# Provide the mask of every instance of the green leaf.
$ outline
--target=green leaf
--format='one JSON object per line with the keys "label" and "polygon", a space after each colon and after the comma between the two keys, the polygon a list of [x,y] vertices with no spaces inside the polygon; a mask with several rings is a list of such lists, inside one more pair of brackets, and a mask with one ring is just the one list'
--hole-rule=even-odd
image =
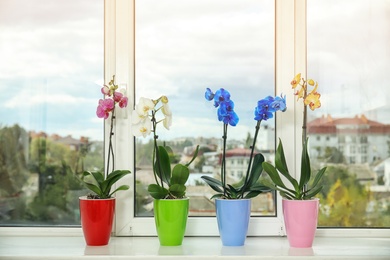
{"label": "green leaf", "polygon": [[267,186],[262,184],[261,184],[255,184],[257,185],[253,185],[250,190],[253,191],[257,191],[268,192],[272,190]]}
{"label": "green leaf", "polygon": [[309,189],[306,194],[304,194],[303,198],[306,199],[310,199],[312,198],[322,190],[323,186],[320,186],[316,188]]}
{"label": "green leaf", "polygon": [[120,186],[108,195],[108,197],[110,197],[116,192],[122,190],[127,190],[131,187],[128,185],[122,185]]}
{"label": "green leaf", "polygon": [[85,186],[90,190],[95,193],[101,198],[102,198],[103,194],[100,188],[101,187],[99,187],[94,184],[86,182],[84,182]]}
{"label": "green leaf", "polygon": [[268,174],[275,185],[287,189],[287,187],[286,187],[281,179],[277,170],[274,166],[267,162],[263,162],[262,164],[263,168]]}
{"label": "green leaf", "polygon": [[174,184],[169,187],[169,191],[174,197],[179,198],[183,198],[185,195],[186,188],[185,185],[179,184]]}
{"label": "green leaf", "polygon": [[317,187],[317,185],[324,174],[327,168],[328,167],[325,167],[323,168],[317,172],[316,176],[315,176],[312,186],[313,189],[316,185]]}
{"label": "green leaf", "polygon": [[104,176],[102,172],[97,171],[95,172],[90,172],[91,174],[99,184],[103,182],[104,180]]}
{"label": "green leaf", "polygon": [[295,195],[285,191],[281,190],[279,190],[280,195],[284,198],[292,200],[294,200],[298,199]]}
{"label": "green leaf", "polygon": [[[270,189],[279,191],[282,196],[284,197],[296,197],[296,192],[293,190],[289,189],[285,187],[281,187],[274,184],[275,183],[268,180],[263,180],[263,185],[270,188]],[[283,194],[288,194],[288,196],[287,195],[285,196],[281,194]]]}
{"label": "green leaf", "polygon": [[227,195],[226,193],[226,195],[231,199],[237,199],[239,195],[239,194],[238,190],[233,187],[232,185],[228,184],[226,190]]}
{"label": "green leaf", "polygon": [[102,190],[105,195],[109,194],[112,186],[113,185],[120,179],[124,177],[125,175],[130,174],[130,171],[128,170],[115,170],[108,175],[106,180],[101,184]]}
{"label": "green leaf", "polygon": [[169,155],[173,155],[174,153],[171,147],[169,146],[163,146],[166,151],[168,154]]}
{"label": "green leaf", "polygon": [[169,194],[168,190],[156,184],[150,184],[148,187],[148,191],[153,198],[156,199],[163,199]]}
{"label": "green leaf", "polygon": [[214,194],[210,199],[211,201],[211,199],[220,198],[224,197],[224,194],[222,193],[216,193],[218,194]]}
{"label": "green leaf", "polygon": [[[100,187],[100,183],[102,183],[97,180],[101,179],[104,180],[104,178],[101,172],[98,172],[84,171],[81,178],[83,182],[88,183],[92,183]],[[101,176],[103,177],[100,177]]]}
{"label": "green leaf", "polygon": [[214,191],[218,192],[223,193],[222,182],[218,180],[208,176],[203,176],[201,177]]}
{"label": "green leaf", "polygon": [[[247,189],[251,189],[249,188],[256,184],[262,173],[263,169],[262,163],[264,162],[264,156],[260,153],[254,156],[252,167],[250,174],[248,178],[248,185]],[[245,187],[245,184],[244,185]]]}
{"label": "green leaf", "polygon": [[187,167],[194,161],[198,154],[199,149],[199,145],[197,145],[196,149],[192,158],[185,166],[187,166]]}
{"label": "green leaf", "polygon": [[189,177],[190,172],[188,168],[185,166],[181,164],[176,164],[172,171],[171,184],[171,185],[175,184],[179,184],[184,185],[187,181]]}
{"label": "green leaf", "polygon": [[171,165],[169,156],[166,150],[163,146],[159,146],[156,158],[155,166],[155,170],[157,175],[161,180],[169,185],[170,185],[171,171]]}
{"label": "green leaf", "polygon": [[278,171],[287,178],[287,179],[293,186],[296,191],[298,191],[299,188],[298,183],[289,173],[288,168],[285,157],[282,141],[279,138],[279,142],[275,156],[275,166]]}
{"label": "green leaf", "polygon": [[279,138],[279,142],[276,153],[275,154],[275,166],[281,173],[289,175],[288,167],[286,162],[283,145],[281,140]]}
{"label": "green leaf", "polygon": [[310,160],[307,149],[308,139],[307,137],[303,146],[301,158],[301,174],[299,184],[299,189],[302,191],[309,181],[311,176],[311,171]]}
{"label": "green leaf", "polygon": [[99,175],[101,176],[103,175],[99,172],[96,172],[84,171],[82,175],[81,179],[87,188],[98,195],[100,197],[104,196],[103,195],[103,192],[101,188],[101,183],[98,182],[96,178],[100,179]]}
{"label": "green leaf", "polygon": [[247,193],[244,197],[244,199],[248,199],[253,198],[257,196],[263,192],[261,191],[251,191]]}

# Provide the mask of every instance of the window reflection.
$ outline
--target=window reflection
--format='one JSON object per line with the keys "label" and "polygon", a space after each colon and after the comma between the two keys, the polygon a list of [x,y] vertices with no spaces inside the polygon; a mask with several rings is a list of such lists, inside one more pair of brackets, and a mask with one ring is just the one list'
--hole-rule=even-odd
{"label": "window reflection", "polygon": [[[337,1],[308,1],[308,76],[316,79],[321,84],[323,105],[310,120],[308,131],[310,136],[311,155],[315,168],[327,164],[328,169],[323,180],[324,188],[321,198],[320,225],[330,227],[390,227],[390,163],[390,138],[389,103],[390,91],[389,87],[390,76],[387,70],[390,64],[389,30],[383,29],[383,24],[389,24],[390,18],[388,12],[390,5],[388,1],[349,0]],[[329,140],[325,140],[324,136],[329,136]]]}
{"label": "window reflection", "polygon": [[56,0],[50,1],[30,0],[0,0],[0,55],[3,61],[0,65],[0,89],[2,94],[0,128],[0,225],[7,226],[21,225],[26,226],[79,225],[78,196],[87,194],[77,177],[84,170],[90,170],[103,167],[103,122],[94,118],[98,100],[101,96],[97,82],[102,82],[103,72],[103,1],[88,0],[84,1],[64,1]]}

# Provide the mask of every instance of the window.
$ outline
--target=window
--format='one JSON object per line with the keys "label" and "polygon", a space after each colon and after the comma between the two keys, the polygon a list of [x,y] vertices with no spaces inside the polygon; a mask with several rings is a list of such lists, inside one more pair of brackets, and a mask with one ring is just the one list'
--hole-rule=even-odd
{"label": "window", "polygon": [[[325,187],[322,192],[319,225],[325,227],[390,227],[390,219],[389,186],[380,180],[382,175],[390,170],[383,166],[388,164],[390,148],[388,142],[390,131],[389,111],[390,83],[390,76],[387,71],[390,66],[390,34],[387,25],[386,29],[382,26],[390,22],[388,12],[390,5],[389,1],[347,0],[334,0],[326,1],[312,0],[307,2],[308,54],[308,76],[318,81],[323,107],[310,115],[317,118],[327,118],[324,134],[337,131],[338,143],[332,144],[336,147],[344,145],[344,149],[335,150],[330,157],[313,161],[313,165],[328,164],[328,170],[324,179]],[[356,153],[359,149],[361,154]]]}
{"label": "window", "polygon": [[[277,115],[276,120],[277,129],[273,123],[264,126],[262,135],[258,142],[258,149],[267,152],[271,161],[273,161],[274,146],[268,145],[275,142],[275,136],[282,138],[285,150],[289,155],[287,159],[292,171],[299,172],[299,158],[301,149],[296,141],[300,139],[301,115],[301,109],[294,110],[295,97],[291,96],[291,88],[289,83],[296,72],[306,72],[306,44],[308,44],[308,64],[307,69],[308,75],[320,82],[323,106],[320,110],[310,114],[312,120],[318,118],[324,118],[328,120],[341,119],[335,126],[331,126],[334,132],[328,133],[329,125],[320,129],[325,132],[308,132],[315,137],[311,139],[313,159],[313,167],[322,164],[328,164],[332,171],[329,175],[335,178],[330,179],[326,187],[327,193],[323,195],[322,202],[325,206],[321,212],[321,225],[328,228],[319,230],[318,234],[327,234],[333,230],[328,227],[349,227],[347,219],[343,218],[337,223],[328,223],[325,219],[336,219],[333,214],[339,211],[330,210],[332,205],[328,202],[333,198],[338,199],[329,195],[331,188],[334,195],[339,191],[345,192],[345,184],[337,180],[337,176],[349,178],[352,172],[357,175],[363,172],[363,176],[366,180],[363,185],[363,179],[350,179],[353,184],[348,191],[352,198],[357,198],[368,206],[364,205],[360,208],[355,208],[356,204],[351,204],[354,208],[344,208],[349,212],[355,213],[348,216],[358,216],[363,221],[352,227],[389,227],[388,220],[388,197],[382,197],[376,196],[389,189],[390,177],[387,147],[389,139],[377,133],[387,133],[389,122],[379,120],[379,118],[389,118],[385,94],[380,91],[387,91],[386,87],[368,88],[368,83],[373,84],[377,79],[381,81],[374,86],[388,83],[388,75],[381,69],[389,67],[388,60],[381,60],[389,56],[384,54],[389,52],[385,39],[389,37],[388,30],[382,30],[380,34],[372,34],[381,27],[374,24],[387,24],[375,19],[384,18],[389,18],[381,13],[388,9],[388,4],[384,1],[376,1],[369,3],[371,1],[341,1],[341,4],[347,4],[348,8],[335,7],[335,1],[286,1],[282,0],[268,1],[252,1],[256,4],[265,5],[264,17],[275,19],[273,26],[275,36],[270,37],[275,40],[272,45],[273,51],[272,57],[260,55],[262,62],[261,70],[271,68],[272,72],[269,74],[274,82],[268,86],[265,82],[271,82],[269,75],[264,82],[264,75],[258,71],[251,77],[245,78],[241,76],[248,71],[252,73],[252,65],[242,70],[240,66],[228,76],[242,75],[231,81],[222,76],[223,69],[218,73],[211,73],[207,78],[199,77],[199,74],[208,72],[211,67],[205,67],[198,63],[196,70],[190,71],[189,66],[176,66],[177,74],[183,75],[179,80],[171,81],[174,75],[169,73],[168,66],[159,67],[156,63],[147,64],[137,63],[137,58],[133,55],[138,55],[135,45],[136,41],[134,29],[139,25],[133,25],[134,17],[147,20],[158,18],[161,2],[156,0],[155,5],[150,6],[151,1],[142,1],[138,0],[120,1],[113,0],[104,2],[105,16],[105,51],[104,55],[105,59],[104,77],[109,78],[116,73],[117,82],[127,87],[130,100],[137,101],[138,96],[152,96],[157,95],[164,90],[164,94],[176,96],[170,101],[180,107],[188,108],[184,101],[192,101],[184,98],[180,95],[186,95],[184,91],[180,92],[181,88],[173,92],[169,92],[167,86],[174,85],[182,85],[193,87],[193,82],[188,80],[198,76],[201,81],[196,87],[203,89],[212,78],[219,80],[226,80],[229,87],[234,89],[237,85],[231,86],[232,82],[258,83],[260,81],[261,86],[267,85],[266,89],[270,88],[272,92],[287,94],[288,112]],[[85,65],[81,66],[82,62],[75,65],[77,79],[83,79],[84,84],[90,93],[90,102],[83,103],[84,113],[90,117],[96,108],[96,100],[101,97],[96,91],[96,86],[87,87],[90,83],[102,78],[103,73],[100,67],[102,60],[98,60],[103,56],[102,45],[97,49],[90,47],[99,42],[103,36],[100,25],[102,17],[103,2],[92,0],[85,5],[86,1],[77,1],[78,6],[75,15],[79,18],[88,18],[86,23],[95,29],[99,28],[98,32],[89,29],[79,35],[87,35],[87,31],[95,36],[93,42],[83,41],[78,41],[76,45],[86,43],[87,48],[83,48],[80,54],[95,50],[93,55],[89,55]],[[136,194],[139,188],[134,189],[137,179],[141,175],[138,170],[130,181],[133,190],[122,192],[117,194],[118,201],[116,215],[116,235],[123,236],[155,235],[155,230],[152,217],[140,217],[140,211],[134,210],[137,199]],[[28,6],[19,4],[19,1],[10,1],[0,0],[0,15],[1,40],[2,44],[0,51],[5,60],[13,62],[2,63],[0,72],[1,78],[0,87],[7,99],[9,94],[8,87],[15,84],[18,80],[5,80],[4,71],[8,71],[11,66],[16,62],[24,59],[5,56],[7,54],[15,55],[19,53],[12,53],[5,28],[11,23],[5,23],[6,19],[12,19],[13,22],[24,22],[24,15],[18,15],[19,19],[15,20],[11,12],[6,12],[5,5],[18,4],[18,9],[13,8],[14,12],[22,10],[19,6]],[[117,126],[116,142],[117,146],[116,166],[123,168],[135,169],[134,160],[135,155],[134,146],[138,148],[145,144],[144,140],[134,140],[129,134],[129,117],[125,114]],[[276,205],[274,196],[268,194],[266,199],[269,203],[269,212],[276,212],[270,216],[252,217],[250,226],[249,235],[284,235],[282,220],[280,216],[281,208],[280,197],[276,196]],[[206,235],[218,235],[215,219],[212,212],[205,212],[206,215],[190,217],[187,230],[187,235],[195,236]],[[366,171],[375,173],[374,177],[365,175],[360,163],[354,169],[354,158],[348,156],[351,135],[355,135],[358,141],[364,136],[367,154],[360,161],[366,161],[369,167]],[[342,56],[358,47],[359,41],[354,41],[348,45],[347,51],[339,46],[347,46],[339,41],[363,35],[371,35],[366,37],[373,40],[364,43],[372,55],[381,50],[383,55],[376,55],[376,59],[370,57],[366,52],[367,48],[359,51],[359,55],[352,55],[356,58],[365,58],[359,62],[351,62],[352,66],[344,66],[344,62],[350,61]],[[160,30],[156,34],[150,33],[150,37],[146,43],[157,49],[158,53],[143,53],[147,58],[156,57],[160,59],[180,61],[181,55],[170,56],[163,52],[163,48],[173,41],[155,41],[156,37],[162,37],[170,31]],[[167,16],[157,22],[157,26],[161,26],[168,30],[178,28],[182,33],[186,33],[183,21],[189,22],[193,17],[178,11],[176,6],[177,0],[174,5],[164,1],[164,12],[172,12],[172,14],[181,16],[183,19],[171,27],[167,26],[172,18]],[[157,94],[155,87],[158,81],[153,77],[149,78],[137,76],[134,72],[139,73],[141,67],[148,68],[155,75],[169,75]],[[203,166],[203,174],[213,174],[215,164],[218,159],[218,152],[210,151],[203,153],[207,158]],[[228,7],[233,3],[237,4],[242,1],[221,1],[222,6],[208,6],[202,9],[206,16],[210,12],[219,12]],[[351,30],[353,24],[358,25],[358,29],[367,29],[367,25],[371,26],[371,34],[356,33],[349,37],[340,37]],[[88,130],[95,136],[103,136],[101,121],[96,118]],[[342,30],[342,26],[330,24],[338,17],[343,17],[347,29],[337,35],[330,35],[335,32],[335,28]],[[339,102],[330,107],[331,102],[338,100],[340,91],[333,91],[333,86],[344,91],[344,97],[349,102]],[[345,10],[355,10],[361,7],[360,19],[354,20],[352,14],[345,15]],[[144,18],[140,17],[141,12],[135,11],[139,4],[149,8],[145,12],[151,16]],[[271,39],[263,31],[261,36],[256,35],[256,30],[252,30],[248,38],[255,37],[261,37],[266,43]],[[12,126],[12,122],[5,121],[9,117],[1,117],[0,128]],[[30,111],[16,114],[12,117],[28,118],[34,113]],[[353,112],[373,107],[378,106],[381,110],[374,110],[366,109],[371,113],[360,113],[356,116]],[[349,97],[351,82],[359,80],[354,86],[359,86],[357,91],[353,90],[353,96]],[[222,52],[232,38],[228,38],[227,43],[220,44],[221,48],[214,55],[218,54],[223,58]],[[345,69],[351,67],[358,69],[366,73],[351,74]],[[56,69],[51,72],[58,78],[66,72],[71,74],[71,71],[60,71]],[[72,16],[72,20],[78,29],[84,28],[79,20]],[[208,110],[211,124],[218,128],[217,123],[211,112]],[[358,120],[366,126],[359,128],[354,124],[347,123],[354,120]],[[42,112],[41,115],[31,119],[30,122],[37,122],[42,125]],[[246,134],[251,131],[252,126],[249,122],[244,129],[241,134]],[[179,131],[173,129],[167,133],[166,139],[170,138]],[[39,1],[32,7],[27,10],[39,10],[38,5],[44,1]],[[194,180],[190,180],[190,185],[195,186],[201,183],[197,181],[198,175]],[[80,97],[80,83],[73,84],[78,87],[75,96]],[[173,44],[184,44],[186,39],[180,36],[179,41]],[[358,233],[363,235],[374,234],[379,230],[372,231]],[[203,5],[204,1],[197,1],[192,7],[196,10],[197,5]],[[238,23],[248,22],[254,16],[249,16]],[[369,74],[374,72],[382,72],[379,78]],[[375,14],[367,18],[361,14],[368,12]],[[53,23],[59,20],[58,17],[71,17],[67,14],[62,16],[58,14]],[[201,47],[208,46],[209,41],[204,40],[204,44],[197,49],[202,51]],[[34,82],[23,81],[32,89]],[[90,74],[85,71],[86,67],[95,69]],[[248,101],[242,106],[246,109],[251,109]],[[252,44],[246,40],[241,45],[245,47]],[[0,213],[4,213],[4,204],[0,204]],[[258,63],[257,56],[252,56],[254,64]],[[4,215],[0,215],[2,226],[5,222]],[[23,225],[30,224],[34,225],[43,223],[29,223],[21,221]],[[40,111],[48,111],[48,107],[40,107]],[[91,19],[96,10],[98,19]],[[325,140],[324,133],[331,137],[329,141]],[[47,127],[51,124],[52,120],[45,120]],[[233,66],[228,61],[221,66]],[[94,165],[101,168],[102,160]],[[24,24],[19,29],[24,28],[33,21]],[[183,52],[184,57],[192,54],[189,52]],[[66,37],[71,40],[76,40],[81,38]],[[48,86],[52,86],[50,81],[44,81]],[[59,27],[53,29],[46,32],[55,32]],[[366,131],[371,131],[376,134],[369,135]],[[325,44],[327,39],[332,39],[329,44]],[[331,71],[342,65],[342,69]],[[68,131],[72,136],[76,136],[74,132]],[[236,8],[237,14],[243,9]],[[101,147],[90,152],[98,152]],[[373,161],[378,162],[376,166],[372,165]],[[210,69],[217,72],[218,67]],[[45,70],[42,77],[47,78]],[[374,123],[375,127],[371,128],[370,123]],[[0,196],[4,196],[5,192],[1,191]],[[56,7],[64,1],[58,1]],[[34,185],[34,179],[28,185]],[[306,12],[308,16],[308,21],[306,24]],[[306,43],[306,26],[308,30]],[[227,59],[234,58],[228,54]],[[243,90],[241,98],[245,99]],[[77,58],[81,58],[85,55],[78,55]],[[52,23],[44,23],[46,27]],[[24,35],[18,31],[19,37]],[[137,39],[138,47],[142,47]],[[46,47],[45,51],[53,50]],[[335,61],[330,59],[340,57]],[[75,211],[73,217],[78,217]],[[191,97],[199,94],[192,93]],[[244,3],[251,3],[251,1],[244,1]],[[80,7],[87,7],[87,11]],[[376,68],[374,64],[381,64]],[[25,141],[21,137],[18,141]],[[364,187],[368,187],[370,191],[364,189]],[[333,204],[339,208],[340,204]],[[25,79],[21,76],[16,79]],[[217,128],[214,133],[219,133]],[[337,15],[339,11],[344,13]],[[63,47],[60,43],[57,47]],[[61,65],[65,59],[61,59]],[[218,62],[216,59],[210,62]],[[362,68],[360,64],[367,66]],[[340,71],[345,72],[341,76]],[[87,128],[83,123],[83,129]],[[347,215],[343,211],[342,216]],[[374,45],[379,47],[373,49]],[[351,106],[356,104],[357,108]],[[176,63],[182,65],[186,63]],[[57,221],[55,225],[61,223]],[[14,32],[13,37],[17,36]],[[68,46],[64,49],[69,50]],[[254,23],[259,22],[261,18]]]}
{"label": "window", "polygon": [[[253,112],[258,100],[275,93],[274,70],[274,12],[274,1],[235,1],[171,1],[145,0],[135,2],[135,79],[136,103],[140,97],[157,98],[162,95],[168,96],[173,114],[174,122],[170,130],[159,130],[159,140],[172,147],[175,153],[182,157],[186,151],[193,151],[196,145],[200,145],[201,152],[191,171],[191,176],[199,178],[191,185],[187,185],[187,194],[190,198],[190,216],[215,216],[213,201],[209,199],[213,194],[213,190],[200,179],[203,174],[208,173],[218,174],[221,142],[221,127],[211,103],[206,103],[204,96],[205,89],[209,87],[214,90],[223,87],[229,90],[235,103],[235,108],[240,118],[239,125],[229,128],[227,157],[228,175],[233,181],[240,181],[247,166],[248,158],[250,153],[248,144],[253,136],[255,125],[253,118]],[[146,186],[154,181],[151,169],[151,140],[136,138],[136,200],[135,219],[152,215],[152,197],[146,197]],[[252,201],[253,216],[276,216],[275,206],[269,207],[272,194],[262,194]],[[275,150],[274,131],[273,136],[267,139],[262,138],[258,148],[264,151]],[[274,129],[274,121],[270,120],[262,123],[261,135],[269,129]],[[247,95],[247,93],[256,93],[256,95]]]}
{"label": "window", "polygon": [[38,0],[0,0],[0,55],[3,61],[0,66],[0,89],[2,93],[0,128],[0,226],[28,226],[79,225],[78,197],[87,193],[76,177],[84,170],[103,167],[103,122],[94,117],[98,100],[101,96],[98,84],[103,83],[103,1],[89,0],[84,1],[72,0],[67,1],[55,0],[46,1]]}

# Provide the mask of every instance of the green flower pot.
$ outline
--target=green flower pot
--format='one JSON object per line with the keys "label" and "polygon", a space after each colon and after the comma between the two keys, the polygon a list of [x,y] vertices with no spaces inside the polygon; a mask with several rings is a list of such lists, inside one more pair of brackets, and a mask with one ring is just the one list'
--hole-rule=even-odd
{"label": "green flower pot", "polygon": [[165,246],[177,246],[181,245],[184,237],[187,222],[189,206],[189,198],[182,199],[168,199],[154,200],[154,215],[157,233],[160,241],[160,245]]}

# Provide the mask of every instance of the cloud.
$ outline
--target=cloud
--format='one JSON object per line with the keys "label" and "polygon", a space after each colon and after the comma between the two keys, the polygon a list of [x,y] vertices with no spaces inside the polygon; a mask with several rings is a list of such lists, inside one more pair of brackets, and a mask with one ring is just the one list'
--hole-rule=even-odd
{"label": "cloud", "polygon": [[[253,110],[258,100],[274,93],[274,37],[273,22],[274,6],[270,3],[255,1],[246,1],[242,4],[238,1],[224,1],[223,3],[210,1],[189,1],[177,2],[168,9],[161,6],[169,3],[142,1],[137,5],[138,11],[136,26],[136,78],[137,96],[156,98],[163,94],[169,96],[175,115],[175,124],[177,119],[191,118],[184,125],[197,136],[211,132],[202,130],[203,124],[194,124],[204,117],[211,118],[214,124],[220,126],[215,116],[216,110],[208,111],[203,105],[205,88],[209,87],[215,90],[222,87],[230,91],[236,103],[237,112],[242,116],[239,129],[247,124],[253,124]],[[180,133],[186,133],[180,126]]]}
{"label": "cloud", "polygon": [[[163,94],[169,96],[174,115],[172,130],[163,133],[171,138],[188,135],[195,136],[205,135],[220,137],[221,131],[215,109],[204,100],[204,88],[209,87],[215,90],[221,87],[227,88],[233,96],[240,123],[228,133],[238,139],[253,131],[253,110],[258,99],[274,94],[274,6],[272,1],[249,1],[226,0],[221,2],[208,0],[186,1],[169,0],[161,1],[137,0],[136,61],[136,87],[137,101],[140,96],[156,98]],[[93,133],[92,127],[101,128],[101,121],[94,118],[98,99],[101,98],[100,87],[95,82],[102,82],[103,68],[103,10],[101,1],[87,0],[75,2],[44,0],[23,2],[24,8],[20,8],[21,0],[2,0],[0,23],[0,55],[2,59],[0,89],[4,101],[0,106],[5,111],[12,111],[2,116],[2,124],[20,121],[30,127],[41,127],[56,132]],[[389,63],[390,50],[389,46],[390,32],[377,24],[387,25],[390,12],[388,1],[357,1],[352,5],[347,1],[308,1],[308,53],[309,75],[319,82],[322,96],[322,108],[309,114],[319,116],[326,114],[352,116],[375,108],[380,109],[389,105],[390,90]],[[44,119],[48,120],[46,124],[40,123]],[[274,124],[271,119],[267,124]]]}
{"label": "cloud", "polygon": [[5,102],[5,107],[10,109],[19,108],[23,109],[24,108],[29,108],[33,106],[44,104],[61,104],[61,106],[69,106],[80,103],[84,103],[88,101],[88,99],[81,97],[76,97],[66,94],[51,94],[53,95],[47,94],[32,95],[27,95],[24,92],[23,94],[16,96]]}

